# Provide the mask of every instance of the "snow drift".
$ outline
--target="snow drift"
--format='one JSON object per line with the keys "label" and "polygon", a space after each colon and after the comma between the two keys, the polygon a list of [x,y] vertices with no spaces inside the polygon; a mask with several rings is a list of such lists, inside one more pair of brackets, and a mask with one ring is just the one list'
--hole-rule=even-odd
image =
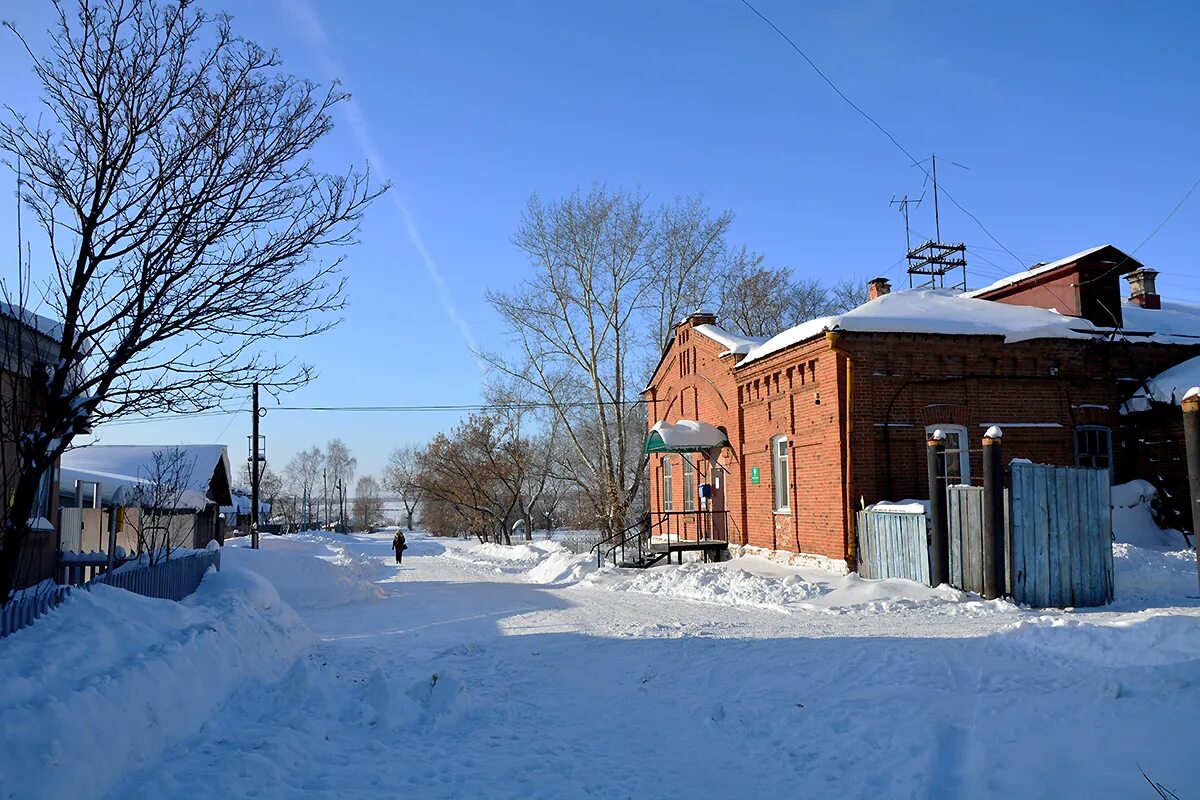
{"label": "snow drift", "polygon": [[155,762],[171,746],[195,734],[216,709],[223,705],[248,674],[272,675],[287,665],[312,639],[307,629],[267,580],[247,570],[228,568],[207,574],[196,593],[180,603],[148,598],[104,585],[76,593],[38,623],[5,639],[0,651],[0,715],[5,724],[0,729],[0,793],[7,798],[89,797],[103,795],[127,774]]}

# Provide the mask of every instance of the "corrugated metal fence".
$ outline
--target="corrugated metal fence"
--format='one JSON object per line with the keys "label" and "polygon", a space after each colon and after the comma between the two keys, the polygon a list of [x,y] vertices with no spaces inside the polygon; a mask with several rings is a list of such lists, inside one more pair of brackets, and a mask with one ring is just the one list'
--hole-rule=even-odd
{"label": "corrugated metal fence", "polygon": [[103,574],[82,587],[56,586],[46,591],[15,599],[0,609],[0,639],[31,624],[37,619],[63,602],[74,588],[89,589],[91,585],[102,583],[145,596],[178,601],[194,592],[210,566],[220,570],[220,549],[214,549],[187,555],[152,566],[134,567]]}
{"label": "corrugated metal fence", "polygon": [[890,578],[905,578],[928,584],[930,579],[928,544],[928,517],[923,513],[861,510],[857,512],[859,572],[862,577],[875,579]]}
{"label": "corrugated metal fence", "polygon": [[1113,600],[1112,536],[1109,471],[1102,469],[1074,468],[1034,464],[1013,464],[1011,468],[1010,555],[1013,601],[1036,607],[1100,606]]}

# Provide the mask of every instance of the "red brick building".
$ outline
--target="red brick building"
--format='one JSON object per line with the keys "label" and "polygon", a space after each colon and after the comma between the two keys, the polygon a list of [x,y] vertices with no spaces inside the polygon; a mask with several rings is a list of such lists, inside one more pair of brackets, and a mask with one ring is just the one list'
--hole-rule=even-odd
{"label": "red brick building", "polygon": [[[698,312],[677,326],[645,394],[650,425],[696,419],[720,429],[728,443],[707,453],[654,453],[650,459],[650,510],[655,523],[670,515],[681,537],[703,536],[707,524],[731,543],[820,556],[856,567],[852,512],[864,503],[927,497],[924,442],[938,428],[948,436],[948,472],[964,482],[978,481],[982,470],[978,450],[983,432],[993,424],[1003,428],[1006,455],[1045,463],[1110,467],[1117,482],[1139,477],[1170,486],[1167,495],[1186,498],[1186,477],[1178,470],[1182,443],[1160,433],[1164,419],[1124,407],[1160,373],[1200,352],[1200,307],[1162,303],[1154,288],[1154,273],[1114,247],[1103,245],[965,294],[934,289],[891,292],[886,280],[871,281],[871,301],[846,314],[810,321],[765,340],[748,339],[723,331],[714,315]],[[1167,449],[1148,462],[1144,442],[1153,440]],[[1128,279],[1133,294],[1122,301],[1120,276]],[[1159,416],[1173,409],[1158,402]]]}

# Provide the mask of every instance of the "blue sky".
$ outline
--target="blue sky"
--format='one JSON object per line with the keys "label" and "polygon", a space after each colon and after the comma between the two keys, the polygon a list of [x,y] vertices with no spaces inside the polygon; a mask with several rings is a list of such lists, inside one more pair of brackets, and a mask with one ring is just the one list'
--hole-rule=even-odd
{"label": "blue sky", "polygon": [[[288,405],[460,404],[479,401],[481,376],[466,341],[494,347],[504,334],[483,298],[485,289],[510,287],[526,274],[526,263],[509,241],[530,193],[554,198],[581,186],[639,187],[657,202],[692,193],[738,215],[731,238],[806,276],[866,278],[889,269],[904,254],[903,222],[888,202],[894,194],[920,195],[924,176],[880,133],[851,109],[775,34],[738,0],[683,2],[368,2],[364,0],[208,0],[203,7],[231,11],[237,33],[279,50],[288,70],[323,82],[336,73],[355,96],[319,157],[331,171],[370,158],[393,181],[393,191],[373,208],[347,261],[350,306],[339,329],[304,344],[302,358],[320,369],[318,381],[287,398]],[[1200,47],[1200,4],[1084,2],[795,3],[761,0],[756,2],[841,88],[920,158],[937,151],[946,188],[1026,264],[1053,259],[1105,241],[1134,249],[1163,219],[1200,175]],[[263,421],[272,463],[280,468],[295,450],[340,435],[359,458],[361,471],[376,471],[396,444],[421,441],[456,421],[456,414],[328,414],[276,411]],[[1160,272],[1163,295],[1200,303],[1199,191],[1137,255]],[[105,443],[226,441],[236,462],[244,458],[249,413],[235,417],[127,425],[100,432]],[[943,238],[967,241],[973,287],[1020,267],[963,214],[942,203]],[[0,40],[1,101],[32,110],[36,92],[24,58],[8,35]],[[37,45],[49,20],[48,2],[4,10]],[[14,243],[12,196],[0,197],[0,247]],[[933,230],[927,206],[913,213],[918,235]]]}

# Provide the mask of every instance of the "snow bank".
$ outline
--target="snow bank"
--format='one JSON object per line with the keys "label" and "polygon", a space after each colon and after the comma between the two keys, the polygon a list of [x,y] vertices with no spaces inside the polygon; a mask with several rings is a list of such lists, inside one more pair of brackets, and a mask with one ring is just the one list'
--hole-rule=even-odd
{"label": "snow bank", "polygon": [[841,575],[812,569],[789,567],[759,556],[745,556],[717,564],[688,563],[678,566],[663,566],[641,571],[607,567],[584,580],[581,585],[613,591],[627,591],[667,596],[716,604],[767,609],[786,613],[812,611],[841,615],[864,612],[873,613],[936,609],[939,613],[960,614],[1016,613],[1015,607],[1001,601],[984,601],[975,596],[945,586],[932,588],[904,579],[867,580],[855,574]]}
{"label": "snow bank", "polygon": [[608,567],[587,580],[589,584],[612,591],[626,591],[669,596],[734,606],[747,606],[785,611],[787,606],[815,597],[823,590],[796,574],[781,578],[760,576],[743,569],[727,568],[712,564],[688,563],[682,565],[643,570],[631,570]]}
{"label": "snow bank", "polygon": [[1114,542],[1113,547],[1115,596],[1117,600],[1156,598],[1170,598],[1177,601],[1187,597],[1195,597],[1200,589],[1195,552],[1189,549],[1169,550],[1138,547],[1124,542]]}
{"label": "snow bank", "polygon": [[447,550],[446,555],[455,559],[490,568],[496,572],[519,575],[534,583],[549,584],[560,584],[576,582],[596,569],[594,555],[590,553],[576,554],[559,543],[551,540],[540,540],[511,545],[479,544],[463,549]]}
{"label": "snow bank", "polygon": [[61,607],[33,625],[5,639],[0,651],[0,752],[0,789],[5,797],[46,798],[102,796],[128,774],[155,762],[168,748],[196,733],[217,708],[224,704],[248,674],[277,674],[312,640],[308,630],[265,579],[247,570],[227,567],[206,576],[196,593],[181,603],[148,598],[103,585],[74,593]]}
{"label": "snow bank", "polygon": [[240,567],[253,571],[273,584],[284,601],[296,608],[322,608],[380,599],[385,594],[375,581],[390,574],[380,561],[350,550],[338,539],[318,534],[299,534],[290,536],[263,536],[263,548],[254,550],[241,540],[223,549],[223,564]]}
{"label": "snow bank", "polygon": [[1200,616],[1151,613],[1130,615],[1110,621],[1097,621],[1057,615],[1047,615],[1014,623],[1009,630],[999,636],[1001,642],[1065,660],[1081,660],[1109,667],[1132,666],[1157,666],[1200,660]]}

